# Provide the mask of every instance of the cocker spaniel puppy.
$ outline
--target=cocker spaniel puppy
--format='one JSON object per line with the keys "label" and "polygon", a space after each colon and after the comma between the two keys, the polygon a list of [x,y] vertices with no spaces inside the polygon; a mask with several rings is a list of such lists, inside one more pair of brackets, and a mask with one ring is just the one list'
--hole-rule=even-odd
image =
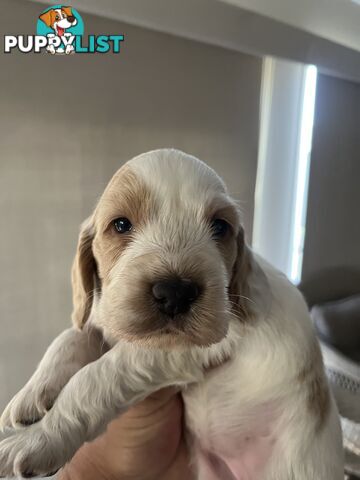
{"label": "cocker spaniel puppy", "polygon": [[82,226],[72,274],[74,300],[73,327],[62,333],[49,348],[34,375],[10,403],[1,417],[2,428],[13,427],[12,434],[0,443],[0,475],[43,475],[56,470],[66,463],[84,442],[93,439],[106,428],[108,422],[156,390],[171,385],[181,387],[186,411],[186,430],[194,467],[198,480],[339,480],[343,478],[342,445],[338,414],[325,377],[320,351],[303,297],[284,276],[258,257],[246,246],[237,206],[229,196],[223,182],[211,168],[195,158],[175,150],[158,150],[137,157],[125,164],[110,181],[91,216]]}

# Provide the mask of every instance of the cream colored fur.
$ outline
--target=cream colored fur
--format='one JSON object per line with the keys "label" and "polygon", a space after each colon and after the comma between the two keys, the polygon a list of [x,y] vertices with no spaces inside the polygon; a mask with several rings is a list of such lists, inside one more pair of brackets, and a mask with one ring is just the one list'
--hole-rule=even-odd
{"label": "cream colored fur", "polygon": [[[2,428],[18,429],[0,443],[0,475],[46,474],[63,466],[84,442],[95,438],[112,419],[156,390],[169,385],[179,385],[185,402],[187,436],[192,456],[192,464],[199,480],[343,480],[343,468],[341,434],[337,410],[328,388],[319,349],[305,303],[300,293],[285,277],[245,247],[237,209],[218,176],[202,162],[175,150],[158,150],[133,159],[111,181],[94,213],[83,228],[73,272],[74,290],[74,327],[64,332],[52,343],[32,378],[10,403],[1,418]],[[168,272],[196,277],[203,286],[203,294],[179,327],[165,334],[166,322],[157,315],[142,288]],[[112,219],[124,215],[124,209],[137,218],[132,236],[119,238],[109,231]],[[232,227],[228,238],[221,243],[213,240],[208,222],[215,215],[225,215]],[[39,419],[37,423],[21,428],[20,423],[29,423]]]}

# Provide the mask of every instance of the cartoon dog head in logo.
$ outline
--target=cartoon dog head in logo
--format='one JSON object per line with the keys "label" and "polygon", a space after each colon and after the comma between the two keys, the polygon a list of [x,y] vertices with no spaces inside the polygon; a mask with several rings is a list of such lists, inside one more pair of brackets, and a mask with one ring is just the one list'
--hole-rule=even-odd
{"label": "cartoon dog head in logo", "polygon": [[41,14],[39,17],[46,25],[54,30],[56,35],[63,36],[66,30],[67,29],[76,25],[77,24],[77,20],[73,14],[71,7],[62,6],[61,8],[57,8],[51,9]]}

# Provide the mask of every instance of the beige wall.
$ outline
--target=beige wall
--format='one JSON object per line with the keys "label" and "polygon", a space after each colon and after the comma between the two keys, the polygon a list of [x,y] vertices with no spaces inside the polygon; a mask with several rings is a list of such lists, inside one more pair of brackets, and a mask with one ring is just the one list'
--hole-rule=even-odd
{"label": "beige wall", "polygon": [[[84,14],[86,33],[125,33],[126,39],[121,55],[76,55],[69,57],[53,57],[49,55],[0,54],[0,252],[0,409],[30,375],[49,341],[70,322],[71,299],[69,275],[79,224],[88,214],[112,173],[125,161],[134,155],[150,149],[166,146],[173,146],[195,154],[209,162],[227,181],[231,192],[242,201],[246,228],[251,233],[258,136],[258,111],[261,64],[260,59],[95,17]],[[21,0],[2,0],[0,27],[2,33],[34,33],[36,19],[43,6]]]}
{"label": "beige wall", "polygon": [[[303,268],[303,281],[308,283],[313,277],[320,278],[314,288],[322,292],[319,298],[326,298],[326,289],[329,296],[335,296],[344,290],[360,292],[360,283],[351,285],[352,270],[360,270],[360,103],[360,84],[337,79],[321,74],[318,79],[314,129],[309,188],[309,193]],[[335,273],[326,275],[320,280],[322,271],[330,269]]]}
{"label": "beige wall", "polygon": [[[353,1],[326,0],[326,15],[324,15],[323,0],[305,0],[297,2],[286,0],[130,0],[76,0],[76,7],[89,13],[172,34],[250,54],[272,56],[297,62],[316,65],[322,72],[343,78],[360,81],[360,46],[358,32],[360,10]],[[293,23],[288,17],[301,11],[302,21],[298,16]],[[274,3],[283,3],[288,8],[274,8]],[[58,1],[40,0],[45,6]],[[342,42],[341,38],[346,31],[347,41]],[[343,45],[353,44],[355,49]]]}

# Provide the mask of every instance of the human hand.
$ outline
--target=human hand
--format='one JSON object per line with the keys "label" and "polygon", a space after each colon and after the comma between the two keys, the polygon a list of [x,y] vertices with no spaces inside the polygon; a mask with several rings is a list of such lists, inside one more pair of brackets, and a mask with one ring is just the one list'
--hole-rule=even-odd
{"label": "human hand", "polygon": [[152,395],[117,419],[110,423],[105,433],[93,442],[84,445],[76,454],[70,463],[65,466],[58,476],[59,480],[176,480],[191,479],[192,475],[188,465],[188,457],[182,433],[182,401],[180,396],[175,394],[174,389],[167,388]]}

